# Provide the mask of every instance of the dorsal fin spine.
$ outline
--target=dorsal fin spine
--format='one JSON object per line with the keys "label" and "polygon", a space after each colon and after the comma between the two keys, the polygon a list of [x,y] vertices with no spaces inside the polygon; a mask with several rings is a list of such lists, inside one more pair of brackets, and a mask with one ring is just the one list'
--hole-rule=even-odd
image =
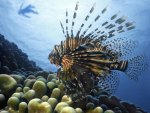
{"label": "dorsal fin spine", "polygon": [[87,15],[80,27],[76,35],[76,37],[79,36],[81,31],[84,26],[84,22],[85,24],[86,20],[87,22],[90,16],[94,10],[94,8],[96,4],[94,2],[94,4]]}
{"label": "dorsal fin spine", "polygon": [[71,37],[73,37],[73,29],[75,22],[76,21],[74,21],[77,15],[78,5],[79,2],[77,2],[75,8],[75,10],[73,16],[71,29]]}
{"label": "dorsal fin spine", "polygon": [[68,28],[68,12],[66,8],[66,31],[67,37],[69,37]]}

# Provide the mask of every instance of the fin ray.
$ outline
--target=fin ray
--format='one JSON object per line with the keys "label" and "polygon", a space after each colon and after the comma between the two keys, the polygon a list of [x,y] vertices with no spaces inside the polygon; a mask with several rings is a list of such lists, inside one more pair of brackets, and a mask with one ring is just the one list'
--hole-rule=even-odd
{"label": "fin ray", "polygon": [[139,76],[148,66],[147,62],[146,64],[145,56],[137,56],[135,57],[130,59],[128,65],[127,69],[126,69],[125,73],[129,78],[134,80],[137,81],[138,81]]}
{"label": "fin ray", "polygon": [[120,81],[119,76],[119,74],[115,71],[111,71],[111,74],[107,75],[108,76],[99,77],[99,79],[98,86],[105,91],[110,94],[116,93],[115,92],[117,89],[119,85],[119,79]]}

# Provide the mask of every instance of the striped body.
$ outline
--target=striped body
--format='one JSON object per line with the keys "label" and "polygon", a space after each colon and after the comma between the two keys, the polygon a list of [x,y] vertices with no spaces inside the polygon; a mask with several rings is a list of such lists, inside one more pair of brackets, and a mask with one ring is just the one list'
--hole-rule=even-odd
{"label": "striped body", "polygon": [[[86,38],[85,39],[73,38],[67,38],[66,40],[59,45],[55,46],[55,48],[50,55],[49,58],[51,62],[55,62],[56,65],[60,65],[61,66],[63,71],[67,71],[71,69],[75,68],[75,66],[78,66],[78,68],[83,67],[87,69],[88,70],[92,71],[95,76],[103,76],[109,74],[110,74],[111,70],[116,70],[125,71],[125,70],[127,67],[128,61],[119,60],[120,55],[119,53],[109,49],[107,49],[107,46],[103,46],[99,43],[96,44],[96,45],[90,40]],[[58,54],[55,56],[53,56],[53,53]],[[53,58],[54,57],[56,58]],[[53,60],[54,59],[56,60]]]}

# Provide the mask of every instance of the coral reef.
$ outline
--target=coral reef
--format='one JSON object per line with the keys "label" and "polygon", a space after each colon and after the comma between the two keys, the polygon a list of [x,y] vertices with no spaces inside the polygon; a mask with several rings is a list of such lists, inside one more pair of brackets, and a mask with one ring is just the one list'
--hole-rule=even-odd
{"label": "coral reef", "polygon": [[30,61],[28,58],[27,54],[26,54],[20,49],[19,49],[17,45],[11,42],[10,42],[4,38],[4,36],[0,34],[0,73],[3,74],[10,74],[14,73],[16,74],[20,73],[24,75],[31,73],[35,71],[37,71],[42,70],[42,69],[38,67],[34,61]]}
{"label": "coral reef", "polygon": [[[65,94],[65,88],[63,84],[57,79],[55,74],[50,74],[43,71],[44,72],[38,71],[40,72],[37,72],[33,75],[28,75],[30,76],[26,77],[25,76],[21,78],[16,75],[15,77],[11,75],[1,74],[0,75],[0,79],[1,81],[3,77],[7,77],[7,79],[10,82],[6,82],[6,87],[2,86],[4,84],[0,85],[1,92],[0,97],[0,103],[7,102],[7,106],[1,106],[3,104],[0,104],[1,110],[0,111],[2,113],[8,113],[6,112],[13,113],[138,113],[144,113],[146,112],[139,108],[134,105],[117,98],[116,96],[110,95],[105,92],[101,92],[99,96],[95,96],[94,94],[88,95],[86,96],[86,100],[82,100],[78,103],[75,103],[70,96]],[[11,87],[7,87],[12,83],[16,85],[13,86],[12,84],[12,88],[16,90],[11,90],[10,91]],[[6,94],[9,92],[11,96],[6,98]],[[36,74],[39,73],[41,74]]]}
{"label": "coral reef", "polygon": [[1,74],[0,77],[0,89],[2,93],[7,95],[9,91],[10,93],[11,91],[11,90],[15,89],[15,88],[17,85],[17,81],[13,78],[10,76],[5,74]]}

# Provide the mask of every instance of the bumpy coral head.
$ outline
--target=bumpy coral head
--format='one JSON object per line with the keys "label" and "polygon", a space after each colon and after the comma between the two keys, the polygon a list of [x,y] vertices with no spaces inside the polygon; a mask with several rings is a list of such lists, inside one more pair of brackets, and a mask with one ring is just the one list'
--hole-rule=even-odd
{"label": "bumpy coral head", "polygon": [[56,50],[57,49],[53,49],[49,55],[48,58],[49,59],[51,64],[55,64],[57,66],[61,66],[61,58],[59,54]]}

